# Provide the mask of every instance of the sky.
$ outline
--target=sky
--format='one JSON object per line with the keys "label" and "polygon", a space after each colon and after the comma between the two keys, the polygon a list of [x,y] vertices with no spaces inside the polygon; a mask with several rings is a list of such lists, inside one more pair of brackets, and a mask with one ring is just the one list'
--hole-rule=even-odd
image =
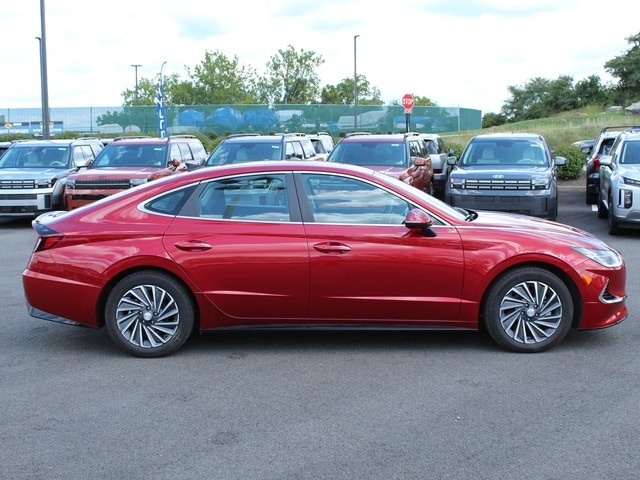
{"label": "sky", "polygon": [[[178,74],[181,80],[187,80],[187,68],[192,70],[204,60],[205,52],[219,52],[264,75],[268,59],[291,46],[297,51],[314,52],[325,61],[317,70],[321,85],[334,85],[357,72],[380,90],[383,102],[399,101],[407,93],[431,99],[440,107],[459,107],[497,113],[510,97],[508,86],[522,86],[535,77],[553,80],[568,74],[576,82],[596,74],[604,84],[615,81],[604,69],[604,63],[629,50],[627,38],[640,32],[636,15],[629,14],[630,0],[563,0],[321,0],[237,0],[232,2],[209,0],[116,0],[94,3],[89,0],[44,0],[48,95],[50,108],[122,106],[122,92],[134,89],[136,78],[156,79],[164,61],[163,75]],[[0,10],[0,31],[4,40],[0,64],[0,108],[42,108],[39,39],[42,35],[40,0],[3,1]]]}

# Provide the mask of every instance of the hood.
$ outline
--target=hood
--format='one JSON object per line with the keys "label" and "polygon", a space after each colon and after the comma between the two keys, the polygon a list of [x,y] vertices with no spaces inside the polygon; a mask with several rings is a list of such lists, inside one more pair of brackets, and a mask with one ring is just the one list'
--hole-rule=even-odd
{"label": "hood", "polygon": [[164,169],[166,167],[99,167],[101,168],[88,169],[77,174],[72,178],[79,179],[90,179],[107,178],[120,179],[143,178],[147,178],[148,176]]}
{"label": "hood", "polygon": [[[539,236],[548,239],[553,236],[558,242],[573,243],[578,239],[594,247],[600,248],[604,248],[605,242],[582,230],[575,227],[552,221],[524,215],[493,211],[476,211],[478,217],[471,222],[476,227],[496,228],[504,232],[509,231],[523,233],[528,236]],[[572,242],[568,241],[570,238]]]}
{"label": "hood", "polygon": [[70,170],[51,168],[26,168],[4,169],[0,170],[0,179],[5,180],[45,180],[53,178],[61,178],[67,176],[70,172]]}
{"label": "hood", "polygon": [[365,168],[369,168],[373,170],[393,177],[397,177],[406,171],[407,167],[392,166],[370,165],[364,165]]}

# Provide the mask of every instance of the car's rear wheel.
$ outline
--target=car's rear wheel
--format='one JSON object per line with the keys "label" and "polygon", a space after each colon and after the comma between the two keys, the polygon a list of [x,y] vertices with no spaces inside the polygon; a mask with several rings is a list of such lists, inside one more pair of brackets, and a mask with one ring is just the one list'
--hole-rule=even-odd
{"label": "car's rear wheel", "polygon": [[193,302],[185,287],[169,275],[158,272],[143,271],[134,273],[126,277],[116,284],[108,298],[105,310],[105,323],[110,336],[119,345],[129,353],[142,357],[156,357],[169,354],[181,347],[188,338],[193,329],[195,316]]}
{"label": "car's rear wheel", "polygon": [[570,329],[573,315],[573,301],[568,287],[558,276],[546,270],[535,267],[523,267],[506,273],[493,284],[487,293],[483,307],[483,314],[485,326],[490,336],[501,346],[511,351],[528,353],[543,351],[561,342]]}

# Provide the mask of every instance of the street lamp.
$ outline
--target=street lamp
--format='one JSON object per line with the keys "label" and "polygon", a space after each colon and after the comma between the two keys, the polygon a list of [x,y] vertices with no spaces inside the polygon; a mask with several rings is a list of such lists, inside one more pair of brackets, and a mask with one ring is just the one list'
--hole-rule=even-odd
{"label": "street lamp", "polygon": [[135,104],[138,105],[138,68],[143,66],[139,64],[131,64],[132,68],[133,66],[135,70]]}
{"label": "street lamp", "polygon": [[357,131],[357,39],[360,35],[354,35],[354,132]]}
{"label": "street lamp", "polygon": [[50,117],[48,95],[47,71],[46,48],[45,17],[45,11],[44,0],[40,0],[41,20],[41,37],[36,37],[39,41],[39,46],[41,74],[42,115],[42,129],[43,139],[48,140],[50,139]]}

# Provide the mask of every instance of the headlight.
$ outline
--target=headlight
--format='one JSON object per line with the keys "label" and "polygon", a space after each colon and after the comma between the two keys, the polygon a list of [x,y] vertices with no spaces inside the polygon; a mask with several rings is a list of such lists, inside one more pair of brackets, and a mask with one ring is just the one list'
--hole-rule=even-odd
{"label": "headlight", "polygon": [[532,179],[532,188],[535,190],[545,190],[549,189],[550,185],[550,179],[547,177],[543,177],[539,178],[536,178]]}
{"label": "headlight", "polygon": [[631,185],[640,186],[640,180],[633,179],[628,177],[621,177],[620,179],[622,184]]}
{"label": "headlight", "polygon": [[464,178],[460,178],[450,177],[450,187],[456,189],[460,189],[465,187],[465,180]]}
{"label": "headlight", "polygon": [[54,185],[56,180],[55,178],[53,179],[48,179],[38,180],[36,183],[36,187],[39,188],[49,188]]}
{"label": "headlight", "polygon": [[612,249],[596,249],[580,247],[571,247],[577,252],[592,260],[605,267],[614,268],[620,267],[622,264],[622,258],[619,253]]}
{"label": "headlight", "polygon": [[134,187],[145,183],[149,180],[146,178],[135,178],[129,180],[130,186],[130,187]]}

